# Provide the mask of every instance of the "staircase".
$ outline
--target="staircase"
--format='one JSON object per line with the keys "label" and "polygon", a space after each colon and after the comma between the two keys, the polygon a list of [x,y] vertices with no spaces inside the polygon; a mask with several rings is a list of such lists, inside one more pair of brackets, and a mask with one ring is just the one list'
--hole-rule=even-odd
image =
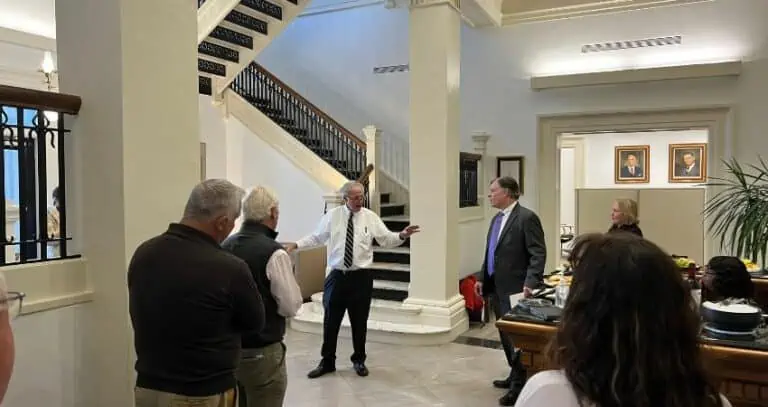
{"label": "staircase", "polygon": [[[200,74],[199,91],[225,103],[228,113],[240,120],[245,126],[311,176],[326,190],[337,190],[345,181],[357,179],[364,174],[367,165],[377,160],[374,156],[367,157],[367,144],[252,59],[306,4],[307,0],[281,0],[279,5],[263,0],[199,0]],[[390,249],[379,247],[374,248],[374,262],[371,268],[374,279],[373,301],[368,322],[370,340],[390,343],[433,344],[450,342],[463,328],[463,302],[436,306],[426,303],[408,304],[410,276],[410,242],[406,241],[401,247]],[[403,202],[392,202],[390,193],[379,193],[378,211],[389,230],[400,231],[409,224],[406,208],[408,194],[402,183],[380,171],[375,185],[378,191],[396,192]],[[322,332],[323,316],[322,293],[315,293],[291,322],[292,328],[306,332]],[[201,22],[218,11],[208,6],[216,2],[222,19],[215,27]],[[350,336],[349,322],[346,317],[342,324],[342,335]],[[212,26],[210,33],[206,33],[206,26]],[[374,163],[375,171],[379,171],[379,164]]]}
{"label": "staircase", "polygon": [[310,0],[198,0],[198,49],[199,93],[216,96],[221,95],[230,83],[302,10]]}

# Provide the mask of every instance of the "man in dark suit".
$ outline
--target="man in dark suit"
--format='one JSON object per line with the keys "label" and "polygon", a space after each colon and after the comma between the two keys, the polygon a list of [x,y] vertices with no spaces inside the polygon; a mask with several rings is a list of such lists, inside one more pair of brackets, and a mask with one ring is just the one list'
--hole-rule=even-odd
{"label": "man in dark suit", "polygon": [[620,176],[622,178],[643,178],[643,169],[638,164],[637,156],[634,154],[628,154],[625,163],[625,165],[621,167]]}
{"label": "man in dark suit", "polygon": [[679,163],[676,167],[675,176],[680,177],[700,177],[701,175],[700,167],[697,164],[695,156],[692,152],[685,152],[682,156],[682,163]]}
{"label": "man in dark suit", "polygon": [[[513,177],[501,177],[491,183],[488,197],[491,205],[501,211],[493,218],[488,232],[485,258],[482,268],[482,282],[477,283],[476,290],[480,295],[490,298],[493,311],[497,319],[509,312],[511,308],[509,295],[522,292],[525,297],[530,297],[532,291],[541,285],[546,261],[546,249],[543,229],[539,217],[532,211],[519,205],[520,188],[518,183]],[[514,347],[507,337],[500,333],[501,340],[506,358],[511,370],[508,378],[492,382],[495,387],[509,390],[498,402],[503,406],[513,406],[525,384],[526,372]]]}

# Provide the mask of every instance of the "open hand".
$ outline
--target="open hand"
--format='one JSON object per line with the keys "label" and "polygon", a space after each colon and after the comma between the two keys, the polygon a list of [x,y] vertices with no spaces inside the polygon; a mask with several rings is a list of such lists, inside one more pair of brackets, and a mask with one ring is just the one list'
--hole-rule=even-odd
{"label": "open hand", "polygon": [[408,238],[412,235],[421,231],[418,225],[411,225],[407,227],[402,231],[401,231],[399,235],[402,240],[404,240]]}

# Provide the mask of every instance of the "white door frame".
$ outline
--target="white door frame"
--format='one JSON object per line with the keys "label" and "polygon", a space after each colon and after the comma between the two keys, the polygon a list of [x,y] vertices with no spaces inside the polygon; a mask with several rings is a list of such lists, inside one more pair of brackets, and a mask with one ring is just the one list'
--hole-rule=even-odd
{"label": "white door frame", "polygon": [[[702,107],[583,113],[538,116],[538,157],[537,161],[538,183],[538,209],[544,230],[547,247],[547,270],[553,270],[559,264],[560,184],[560,152],[558,145],[560,134],[605,131],[645,131],[657,129],[681,129],[702,128],[708,130],[708,176],[713,177],[720,177],[723,171],[721,160],[732,153],[734,108],[730,106],[707,106]],[[703,262],[718,253],[719,244],[707,236],[705,239],[704,250],[705,259],[694,259]],[[707,187],[705,194],[707,201],[714,193],[712,187]]]}

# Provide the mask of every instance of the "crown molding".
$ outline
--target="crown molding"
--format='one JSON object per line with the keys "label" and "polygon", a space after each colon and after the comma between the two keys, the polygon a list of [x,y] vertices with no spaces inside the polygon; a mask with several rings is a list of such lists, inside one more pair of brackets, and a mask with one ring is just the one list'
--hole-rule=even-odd
{"label": "crown molding", "polygon": [[0,42],[7,43],[29,48],[39,49],[45,51],[56,51],[56,39],[39,35],[2,27],[0,27]]}
{"label": "crown molding", "polygon": [[564,75],[532,77],[530,81],[532,90],[542,90],[558,88],[576,87],[661,81],[733,76],[740,76],[742,69],[742,61],[727,62],[651,68]]}
{"label": "crown molding", "polygon": [[714,0],[604,0],[600,1],[593,1],[580,4],[513,13],[503,13],[502,20],[502,25],[510,25],[531,22],[536,22],[557,20],[595,15],[632,11],[650,8],[676,6],[698,3],[716,1]]}

